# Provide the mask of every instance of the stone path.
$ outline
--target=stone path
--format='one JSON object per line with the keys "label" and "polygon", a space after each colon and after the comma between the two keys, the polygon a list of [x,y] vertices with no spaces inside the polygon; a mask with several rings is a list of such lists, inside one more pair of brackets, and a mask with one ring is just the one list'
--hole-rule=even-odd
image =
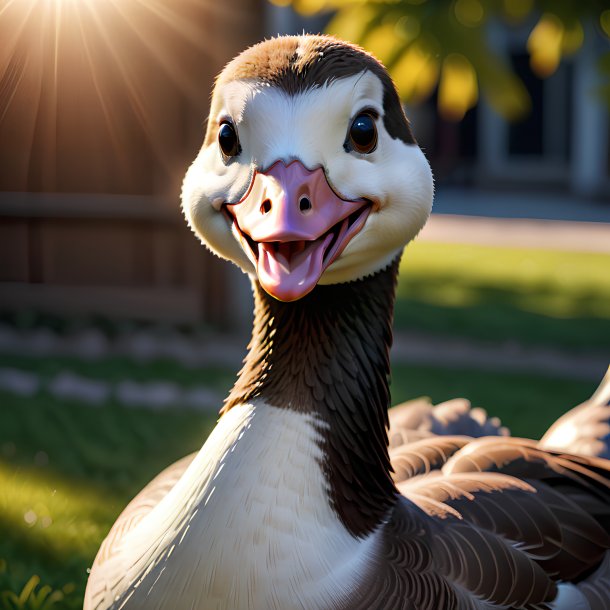
{"label": "stone path", "polygon": [[[187,336],[172,330],[154,330],[123,332],[112,338],[95,328],[89,328],[67,335],[61,335],[47,328],[20,330],[8,325],[0,325],[0,354],[31,356],[46,358],[68,357],[91,361],[115,357],[124,357],[143,363],[165,358],[188,368],[212,366],[238,370],[245,352],[246,338],[216,335]],[[455,338],[438,337],[417,333],[397,333],[392,352],[392,362],[440,366],[472,368],[491,371],[522,372],[599,382],[608,366],[609,355],[595,352],[579,353],[540,347],[528,347],[512,343],[490,344]],[[141,406],[153,409],[185,408],[217,412],[225,397],[205,386],[185,388],[171,381],[158,380],[143,382],[127,379],[116,382],[89,378],[65,369],[47,381],[35,374],[10,365],[0,368],[0,390],[22,396],[32,396],[43,391],[57,397],[96,406],[111,400],[128,407]]]}
{"label": "stone path", "polygon": [[[116,338],[110,338],[98,329],[91,328],[67,335],[60,335],[48,329],[19,330],[7,325],[0,325],[0,353],[50,358],[64,356],[93,361],[103,358],[122,356],[143,363],[165,358],[187,367],[217,366],[238,369],[245,354],[246,337],[206,334],[189,337],[176,331],[137,331],[121,333]],[[577,352],[553,348],[525,346],[510,342],[491,344],[465,339],[434,336],[422,333],[396,333],[392,353],[393,361],[417,364],[472,367],[494,370],[531,372],[578,379],[596,380],[602,377],[610,359],[610,354],[599,352]]]}
{"label": "stone path", "polygon": [[560,220],[551,220],[512,218],[497,218],[443,214],[433,214],[418,237],[420,240],[448,243],[461,243],[518,248],[534,248],[603,253],[610,254],[610,224],[598,222],[571,222]]}
{"label": "stone path", "polygon": [[420,364],[454,367],[475,368],[480,370],[539,374],[590,381],[601,381],[610,363],[610,353],[594,352],[576,352],[552,348],[525,346],[512,342],[490,344],[457,338],[437,337],[415,333],[396,334],[392,354],[393,361]]}
{"label": "stone path", "polygon": [[93,327],[65,335],[54,332],[47,328],[38,328],[30,330],[20,330],[8,325],[0,325],[0,354],[14,354],[49,358],[65,356],[91,361],[112,357],[126,357],[142,363],[160,359],[167,359],[188,367],[217,365],[233,367],[238,366],[245,353],[246,338],[211,334],[203,335],[186,336],[174,330],[157,329],[122,332],[115,337],[110,337],[98,329]]}
{"label": "stone path", "polygon": [[144,407],[154,410],[177,409],[189,409],[207,412],[218,412],[223,403],[224,396],[204,386],[184,388],[174,382],[164,381],[140,382],[127,379],[117,383],[91,378],[76,374],[68,370],[60,372],[48,381],[44,381],[36,373],[8,367],[0,367],[0,390],[22,397],[31,397],[41,392],[47,392],[55,398],[74,401],[94,407],[102,405],[111,400],[125,407]]}

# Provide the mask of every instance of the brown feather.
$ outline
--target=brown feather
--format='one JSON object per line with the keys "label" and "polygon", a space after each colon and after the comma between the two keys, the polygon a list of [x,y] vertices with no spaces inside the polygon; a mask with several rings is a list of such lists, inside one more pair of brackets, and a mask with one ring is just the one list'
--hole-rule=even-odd
{"label": "brown feather", "polygon": [[394,474],[394,479],[396,483],[412,478],[417,475],[425,474],[435,469],[441,468],[452,455],[472,440],[467,437],[449,436],[427,438],[396,447],[390,450],[390,457]]}

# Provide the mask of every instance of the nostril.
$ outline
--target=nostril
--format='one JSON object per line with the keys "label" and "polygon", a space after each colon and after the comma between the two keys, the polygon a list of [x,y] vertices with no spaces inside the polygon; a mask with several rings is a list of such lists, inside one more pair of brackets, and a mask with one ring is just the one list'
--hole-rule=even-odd
{"label": "nostril", "polygon": [[299,201],[299,206],[301,211],[304,212],[308,211],[313,207],[309,198],[305,196],[302,196]]}
{"label": "nostril", "polygon": [[266,214],[270,212],[271,210],[272,205],[270,200],[266,198],[261,205],[260,210],[262,214]]}

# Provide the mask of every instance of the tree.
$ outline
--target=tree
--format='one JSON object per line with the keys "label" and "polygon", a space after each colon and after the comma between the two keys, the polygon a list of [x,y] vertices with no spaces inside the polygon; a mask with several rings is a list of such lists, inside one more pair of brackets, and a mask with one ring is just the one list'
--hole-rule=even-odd
{"label": "tree", "polygon": [[[532,70],[543,79],[553,74],[564,57],[575,54],[583,44],[586,37],[602,37],[606,42],[610,42],[610,9],[606,0],[271,0],[277,5],[291,5],[300,13],[310,15],[325,12],[332,16],[327,27],[328,32],[361,45],[378,57],[388,68],[404,101],[413,104],[423,101],[438,87],[438,104],[441,115],[449,120],[460,120],[477,102],[481,93],[497,112],[509,119],[518,119],[529,112],[530,100],[527,90],[506,59],[496,51],[490,41],[493,31],[490,25],[498,21],[513,26],[528,27],[527,49]],[[600,56],[599,68],[606,81],[598,91],[610,105],[610,51]]]}

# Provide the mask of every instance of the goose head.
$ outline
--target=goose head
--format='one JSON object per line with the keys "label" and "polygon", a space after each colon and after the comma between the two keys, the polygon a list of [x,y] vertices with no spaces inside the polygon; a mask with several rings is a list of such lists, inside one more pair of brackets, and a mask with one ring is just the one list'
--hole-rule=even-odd
{"label": "goose head", "polygon": [[385,268],[425,224],[432,206],[433,182],[430,167],[414,138],[393,84],[385,68],[371,55],[355,46],[330,37],[302,35],[269,39],[248,49],[231,61],[216,80],[204,144],[185,177],[182,193],[183,210],[192,229],[211,250],[257,278],[264,290],[280,301],[295,301],[312,291],[316,286],[354,281]]}

